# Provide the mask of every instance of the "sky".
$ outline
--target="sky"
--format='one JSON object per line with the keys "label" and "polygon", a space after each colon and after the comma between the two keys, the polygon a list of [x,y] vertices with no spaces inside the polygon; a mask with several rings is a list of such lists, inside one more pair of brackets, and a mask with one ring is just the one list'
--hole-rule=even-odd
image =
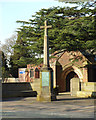
{"label": "sky", "polygon": [[0,0],[0,38],[1,44],[4,44],[6,39],[10,38],[12,35],[16,33],[16,31],[15,33],[16,29],[20,27],[21,25],[20,23],[16,23],[17,20],[22,20],[27,21],[31,18],[33,17],[30,17],[36,13],[34,12],[36,12],[43,8],[47,8],[55,6],[56,8],[56,6],[60,6],[64,7],[65,5],[64,3],[56,1],[57,0]]}

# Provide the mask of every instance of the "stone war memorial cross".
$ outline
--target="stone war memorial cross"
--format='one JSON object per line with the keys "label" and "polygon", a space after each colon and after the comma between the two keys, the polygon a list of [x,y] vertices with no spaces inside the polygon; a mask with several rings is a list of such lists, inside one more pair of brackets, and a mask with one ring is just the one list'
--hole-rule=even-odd
{"label": "stone war memorial cross", "polygon": [[39,28],[44,28],[45,29],[44,33],[45,31],[44,36],[44,54],[43,67],[41,71],[40,78],[40,92],[37,97],[37,101],[45,101],[49,102],[55,100],[56,100],[56,96],[53,92],[53,71],[51,67],[50,69],[49,62],[49,47],[48,32],[48,28],[52,28],[51,24],[50,26],[47,26],[47,21],[46,19],[44,23],[45,25],[46,26],[42,26]]}
{"label": "stone war memorial cross", "polygon": [[48,28],[52,28],[51,24],[50,26],[47,26],[47,20],[43,23],[45,23],[45,26],[41,26],[40,28],[45,28],[44,41],[44,58],[43,65],[44,63],[43,67],[49,67],[49,47],[48,34]]}

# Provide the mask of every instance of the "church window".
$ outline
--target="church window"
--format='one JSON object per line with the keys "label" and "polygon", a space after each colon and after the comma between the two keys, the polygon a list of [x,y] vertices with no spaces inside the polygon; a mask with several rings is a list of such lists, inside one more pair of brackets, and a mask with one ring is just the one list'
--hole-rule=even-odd
{"label": "church window", "polygon": [[40,73],[38,68],[36,68],[35,71],[35,78],[39,78],[40,75],[38,74]]}
{"label": "church window", "polygon": [[30,69],[30,78],[34,77],[34,70],[32,69]]}
{"label": "church window", "polygon": [[94,59],[95,59],[96,62],[96,54]]}

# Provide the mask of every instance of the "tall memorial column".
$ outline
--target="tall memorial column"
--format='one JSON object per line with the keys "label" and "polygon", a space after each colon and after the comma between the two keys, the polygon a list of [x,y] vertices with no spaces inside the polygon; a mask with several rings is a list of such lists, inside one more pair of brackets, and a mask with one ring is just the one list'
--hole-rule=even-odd
{"label": "tall memorial column", "polygon": [[54,93],[53,92],[53,71],[51,67],[50,69],[49,62],[49,47],[48,32],[48,28],[52,28],[52,26],[47,26],[47,21],[44,22],[45,26],[41,26],[40,28],[44,28],[45,29],[44,38],[44,56],[43,65],[40,75],[40,94],[37,95],[37,101],[49,101],[56,100],[56,97]]}

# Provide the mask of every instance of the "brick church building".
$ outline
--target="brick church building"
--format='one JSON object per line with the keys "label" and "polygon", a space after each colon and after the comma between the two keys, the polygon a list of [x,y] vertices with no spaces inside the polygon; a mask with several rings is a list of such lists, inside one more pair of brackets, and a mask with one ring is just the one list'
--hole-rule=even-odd
{"label": "brick church building", "polygon": [[[70,92],[70,80],[73,78],[79,78],[79,79],[81,83],[83,82],[87,83],[85,82],[96,82],[96,56],[93,56],[85,52],[75,51],[77,52],[73,51],[69,51],[71,52],[65,51],[59,51],[55,52],[52,56],[54,57],[49,60],[50,66],[53,70],[53,84],[54,88],[58,87],[60,93],[61,92]],[[43,64],[39,65],[40,66],[36,66],[29,64],[28,64],[26,69],[25,72],[25,82],[32,82],[34,83],[36,79],[39,79],[40,77],[40,69],[42,68]]]}

